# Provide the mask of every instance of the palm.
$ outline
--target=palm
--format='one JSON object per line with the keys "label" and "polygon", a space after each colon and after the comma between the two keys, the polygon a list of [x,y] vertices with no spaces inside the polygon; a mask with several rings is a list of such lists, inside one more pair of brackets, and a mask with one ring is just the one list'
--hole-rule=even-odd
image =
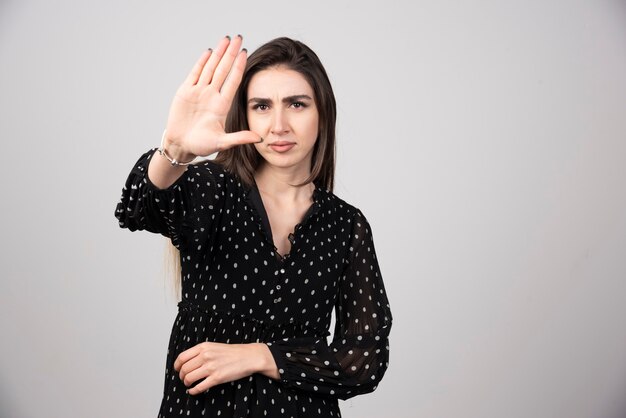
{"label": "palm", "polygon": [[230,104],[213,86],[206,86],[199,88],[182,85],[176,93],[171,106],[167,129],[172,138],[179,137],[184,138],[187,151],[196,155],[208,155],[216,151],[218,147],[217,141],[225,134],[225,120]]}

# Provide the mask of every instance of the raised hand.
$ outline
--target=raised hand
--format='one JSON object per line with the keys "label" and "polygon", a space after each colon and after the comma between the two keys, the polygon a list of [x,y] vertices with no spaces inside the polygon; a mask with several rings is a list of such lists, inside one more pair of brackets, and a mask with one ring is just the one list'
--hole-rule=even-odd
{"label": "raised hand", "polygon": [[221,40],[215,49],[204,52],[176,93],[170,108],[164,141],[164,146],[170,156],[180,161],[188,161],[197,156],[206,156],[237,145],[263,141],[258,135],[250,131],[242,131],[226,134],[225,129],[226,117],[237,89],[241,81],[246,62],[246,50],[240,50],[243,38],[239,35],[231,40],[229,36]]}

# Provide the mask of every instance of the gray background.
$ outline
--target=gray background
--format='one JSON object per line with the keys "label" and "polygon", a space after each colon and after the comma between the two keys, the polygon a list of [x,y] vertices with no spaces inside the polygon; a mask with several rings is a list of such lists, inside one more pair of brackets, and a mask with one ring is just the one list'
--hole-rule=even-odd
{"label": "gray background", "polygon": [[2,243],[0,275],[0,417],[155,417],[161,399],[166,348],[177,303],[163,267],[164,237],[120,230],[112,213],[129,170],[140,154],[159,143],[172,96],[201,52],[227,34],[242,33],[249,50],[281,34],[298,38],[318,52],[331,77],[339,105],[337,194],[362,209],[371,222],[395,321],[391,338],[391,368],[376,393],[341,403],[344,417],[545,418],[622,417],[626,416],[626,9],[624,2],[603,0],[348,2],[78,1],[0,1],[0,156]]}

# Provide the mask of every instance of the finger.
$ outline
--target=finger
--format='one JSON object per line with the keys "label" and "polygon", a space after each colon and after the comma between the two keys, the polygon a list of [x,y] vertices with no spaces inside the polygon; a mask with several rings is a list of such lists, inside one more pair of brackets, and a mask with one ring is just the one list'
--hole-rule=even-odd
{"label": "finger", "polygon": [[211,54],[212,49],[208,49],[206,52],[205,50],[196,63],[187,77],[184,83],[188,85],[194,85],[197,83],[201,73],[205,65]]}
{"label": "finger", "polygon": [[201,346],[197,345],[180,353],[176,359],[174,363],[174,370],[179,371],[183,364],[189,360],[197,356],[200,351],[200,347]]}
{"label": "finger", "polygon": [[190,395],[195,395],[204,392],[219,383],[215,377],[214,376],[216,375],[210,375],[205,379],[199,383],[195,386],[187,391]]}
{"label": "finger", "polygon": [[201,368],[206,360],[202,353],[185,362],[180,368],[179,373],[179,378],[184,381],[186,376],[190,373],[197,369]]}
{"label": "finger", "polygon": [[223,135],[218,141],[217,145],[218,151],[220,151],[234,147],[234,146],[252,143],[258,143],[263,142],[263,139],[257,134],[251,131],[239,131],[237,132],[231,133]]}
{"label": "finger", "polygon": [[228,76],[222,87],[221,92],[224,97],[231,103],[239,86],[241,82],[245,68],[247,57],[247,50],[243,49],[238,55]]}
{"label": "finger", "polygon": [[181,379],[185,386],[189,387],[200,380],[210,375],[211,369],[202,365],[200,367],[196,368],[188,373],[181,377]]}
{"label": "finger", "polygon": [[242,43],[242,38],[240,34],[232,40],[225,53],[214,72],[213,77],[211,81],[211,85],[220,90],[224,81],[228,75],[231,70],[233,63],[237,57]]}
{"label": "finger", "polygon": [[202,70],[202,72],[198,81],[198,84],[207,85],[211,82],[215,69],[219,63],[227,48],[230,43],[230,37],[226,36],[220,41],[217,46],[212,52],[210,57]]}

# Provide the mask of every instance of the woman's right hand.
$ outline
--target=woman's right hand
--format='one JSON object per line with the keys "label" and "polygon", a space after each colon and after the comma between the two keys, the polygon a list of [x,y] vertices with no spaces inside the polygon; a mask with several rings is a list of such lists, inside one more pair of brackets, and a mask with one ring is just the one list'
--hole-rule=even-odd
{"label": "woman's right hand", "polygon": [[258,135],[250,131],[242,131],[226,134],[225,129],[225,121],[235,94],[242,78],[246,62],[246,50],[240,50],[243,38],[239,35],[231,40],[228,36],[221,40],[215,50],[205,51],[177,91],[170,108],[163,145],[169,156],[183,162],[192,160],[196,156],[207,156],[216,152],[241,144],[261,142],[263,140]]}

